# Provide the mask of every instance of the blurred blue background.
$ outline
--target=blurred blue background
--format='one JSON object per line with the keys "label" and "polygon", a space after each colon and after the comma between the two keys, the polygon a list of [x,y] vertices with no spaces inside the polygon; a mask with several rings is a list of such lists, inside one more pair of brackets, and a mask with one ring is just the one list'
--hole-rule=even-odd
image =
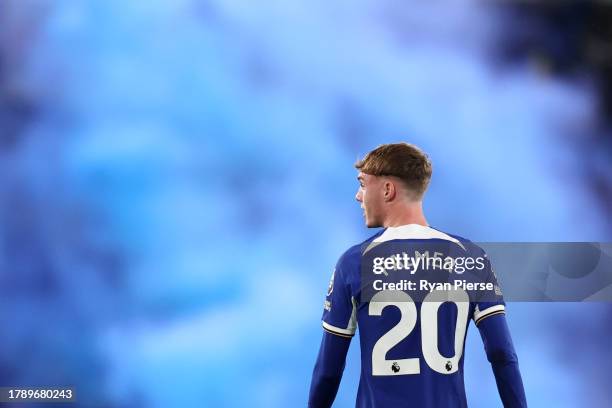
{"label": "blurred blue background", "polygon": [[[555,6],[534,2],[488,2],[294,1],[176,0],[135,1],[7,0],[0,3],[0,319],[0,386],[76,385],[81,407],[305,407],[311,374],[322,333],[319,321],[329,276],[341,252],[375,232],[365,228],[354,196],[357,186],[353,163],[378,144],[405,140],[423,148],[432,158],[435,173],[425,203],[428,222],[440,229],[479,241],[610,241],[612,234],[611,60],[609,50],[612,13],[605,3],[567,2]],[[606,407],[612,405],[610,382],[612,307],[604,303],[510,303],[508,315],[531,407]],[[477,330],[469,329],[465,363],[466,388],[470,407],[502,406]],[[358,341],[354,341],[335,407],[353,407],[359,372]]]}

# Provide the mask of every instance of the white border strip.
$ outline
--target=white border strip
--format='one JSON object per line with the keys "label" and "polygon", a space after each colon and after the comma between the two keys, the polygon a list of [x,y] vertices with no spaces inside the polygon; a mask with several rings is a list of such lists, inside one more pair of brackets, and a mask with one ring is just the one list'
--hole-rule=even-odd
{"label": "white border strip", "polygon": [[354,329],[353,331],[352,331],[348,329],[342,329],[329,324],[327,322],[323,321],[322,322],[322,326],[327,329],[333,332],[336,332],[342,334],[353,336],[355,333]]}
{"label": "white border strip", "polygon": [[474,321],[476,321],[489,314],[492,313],[500,311],[505,311],[505,306],[500,304],[501,305],[495,305],[488,308],[482,311],[479,311],[477,307],[475,311],[473,317]]}

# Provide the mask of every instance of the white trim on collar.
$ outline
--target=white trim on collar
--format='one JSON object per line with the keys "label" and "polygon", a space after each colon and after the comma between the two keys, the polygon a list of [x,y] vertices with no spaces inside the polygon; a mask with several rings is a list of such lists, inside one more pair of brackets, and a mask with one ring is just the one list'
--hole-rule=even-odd
{"label": "white trim on collar", "polygon": [[378,237],[373,240],[364,252],[366,252],[373,247],[381,243],[388,241],[402,239],[440,239],[449,241],[458,244],[463,250],[467,250],[460,241],[444,233],[427,226],[416,224],[408,224],[396,227],[389,227]]}

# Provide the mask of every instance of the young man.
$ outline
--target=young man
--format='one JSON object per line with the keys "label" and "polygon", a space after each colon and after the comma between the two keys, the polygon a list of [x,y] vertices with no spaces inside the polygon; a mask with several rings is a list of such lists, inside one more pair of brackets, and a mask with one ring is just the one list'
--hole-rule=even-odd
{"label": "young man", "polygon": [[[505,407],[527,407],[517,359],[505,318],[505,307],[497,281],[484,252],[468,240],[439,231],[429,226],[423,213],[422,200],[432,174],[431,163],[425,154],[413,145],[399,143],[379,146],[357,163],[359,187],[356,197],[363,210],[367,227],[384,229],[359,245],[351,247],[340,258],[333,273],[325,303],[322,321],[324,333],[312,379],[308,407],[313,408],[330,407],[334,401],[342,375],[349,344],[358,324],[360,331],[361,359],[361,374],[356,403],[356,407],[420,407],[467,407],[463,378],[463,360],[464,342],[469,321],[473,319],[480,332],[488,359],[492,366],[500,396]],[[494,288],[487,297],[460,289],[423,290],[423,299],[415,292],[400,290],[382,290],[372,298],[363,295],[371,283],[365,281],[371,259],[367,255],[385,246],[400,247],[408,253],[422,254],[436,246],[438,255],[445,252],[481,259],[482,272],[474,275]],[[414,266],[412,278],[439,276],[449,281],[453,271],[424,272],[421,267]],[[387,276],[402,270],[399,254],[380,270]],[[373,287],[380,290],[381,279]],[[407,270],[411,264],[407,263],[402,266]]]}

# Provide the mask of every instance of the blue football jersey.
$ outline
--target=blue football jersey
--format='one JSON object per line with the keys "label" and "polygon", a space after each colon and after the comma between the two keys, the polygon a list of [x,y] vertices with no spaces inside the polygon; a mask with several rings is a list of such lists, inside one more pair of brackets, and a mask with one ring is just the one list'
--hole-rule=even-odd
{"label": "blue football jersey", "polygon": [[[505,311],[505,305],[494,273],[485,252],[469,240],[420,225],[411,224],[383,230],[362,243],[347,250],[340,258],[332,275],[325,301],[322,322],[324,330],[339,336],[351,337],[359,330],[361,353],[361,372],[356,407],[467,407],[463,375],[464,344],[470,320],[478,324],[482,319]],[[424,257],[451,261],[448,268],[427,268]],[[472,259],[469,271],[465,259]]]}

